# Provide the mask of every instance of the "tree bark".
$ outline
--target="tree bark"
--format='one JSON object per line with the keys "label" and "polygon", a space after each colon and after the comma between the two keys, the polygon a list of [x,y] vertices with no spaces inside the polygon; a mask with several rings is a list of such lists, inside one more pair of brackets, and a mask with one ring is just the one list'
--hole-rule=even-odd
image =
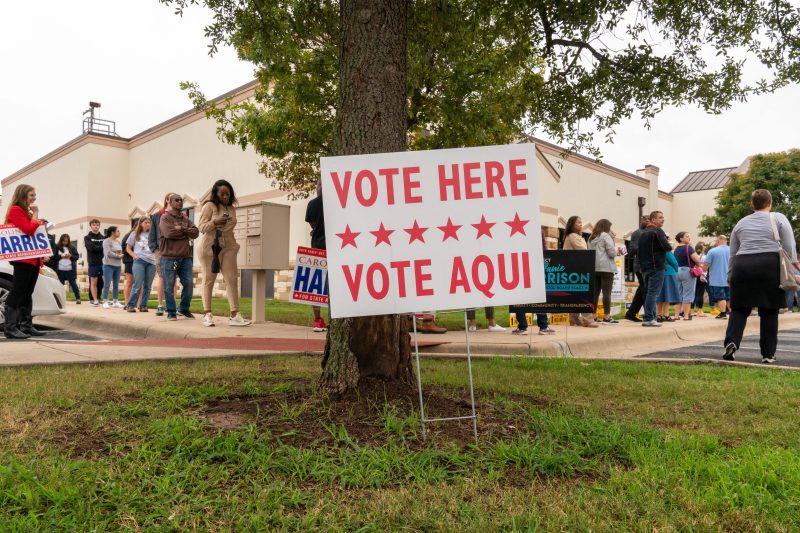
{"label": "tree bark", "polygon": [[[408,0],[340,0],[341,41],[339,50],[340,66],[340,99],[336,120],[333,144],[333,155],[344,155],[404,151],[406,147],[406,85]],[[408,317],[392,315],[332,320],[329,328],[320,386],[331,393],[340,394],[357,386],[360,378],[372,376],[411,381],[410,346]]]}

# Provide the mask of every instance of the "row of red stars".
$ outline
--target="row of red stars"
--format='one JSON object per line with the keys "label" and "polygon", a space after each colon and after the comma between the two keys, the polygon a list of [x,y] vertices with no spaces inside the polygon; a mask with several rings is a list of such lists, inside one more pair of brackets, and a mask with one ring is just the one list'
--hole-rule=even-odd
{"label": "row of red stars", "polygon": [[[430,227],[420,227],[415,218],[412,227],[403,229],[409,236],[409,244],[418,241],[426,244],[424,234]],[[458,231],[464,226],[454,224],[449,216],[446,225],[436,227],[442,231],[442,243],[450,238],[459,241]],[[390,236],[395,230],[385,228],[382,221],[376,231],[369,231],[375,238],[375,247],[383,243],[391,246]],[[471,224],[477,231],[476,239],[483,237],[494,238],[492,234],[492,228],[496,223],[487,221],[483,214],[479,223]],[[356,238],[363,232],[354,232],[346,224],[345,232],[336,234],[341,240],[341,248],[351,245],[357,249]],[[516,234],[526,235],[525,226],[530,220],[521,219],[516,212],[514,220],[504,222],[510,227],[510,237]]]}

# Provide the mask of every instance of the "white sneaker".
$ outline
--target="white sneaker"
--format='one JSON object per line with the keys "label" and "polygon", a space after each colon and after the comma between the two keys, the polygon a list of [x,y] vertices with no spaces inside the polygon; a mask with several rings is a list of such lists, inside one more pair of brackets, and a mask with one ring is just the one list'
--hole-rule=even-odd
{"label": "white sneaker", "polygon": [[120,301],[115,300],[112,305],[112,306],[110,307],[120,309],[118,308],[123,308],[126,307],[119,302]]}
{"label": "white sneaker", "polygon": [[476,332],[477,330],[476,325],[469,325],[468,327],[468,331],[471,332]]}
{"label": "white sneaker", "polygon": [[211,327],[215,326],[212,313],[205,313],[203,317],[203,321],[202,322],[203,326],[207,327]]}
{"label": "white sneaker", "polygon": [[110,307],[109,303],[108,301],[104,301],[102,305],[103,308],[105,309],[109,309]]}
{"label": "white sneaker", "polygon": [[235,315],[230,318],[229,325],[233,327],[238,327],[247,326],[251,325],[251,321],[244,318],[238,311]]}
{"label": "white sneaker", "polygon": [[501,332],[506,331],[506,328],[496,324],[494,325],[489,325],[487,329],[488,329],[489,332]]}

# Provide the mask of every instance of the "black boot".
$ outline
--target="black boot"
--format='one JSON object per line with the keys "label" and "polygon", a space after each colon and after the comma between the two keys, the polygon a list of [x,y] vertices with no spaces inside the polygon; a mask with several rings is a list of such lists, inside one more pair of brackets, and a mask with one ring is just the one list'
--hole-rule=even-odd
{"label": "black boot", "polygon": [[36,337],[44,336],[45,333],[35,328],[32,321],[32,309],[27,307],[19,307],[18,324],[18,329],[29,336]]}
{"label": "black boot", "polygon": [[17,323],[18,317],[18,310],[5,305],[5,321],[4,334],[7,339],[25,339],[29,338],[29,335],[19,330]]}

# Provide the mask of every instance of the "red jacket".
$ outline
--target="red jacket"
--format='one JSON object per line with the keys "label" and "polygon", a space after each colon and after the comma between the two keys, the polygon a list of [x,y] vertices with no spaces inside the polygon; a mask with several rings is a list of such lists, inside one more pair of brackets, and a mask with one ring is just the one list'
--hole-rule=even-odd
{"label": "red jacket", "polygon": [[[31,218],[27,212],[17,205],[12,205],[8,212],[6,223],[15,226],[24,233],[30,236],[34,234],[42,222],[37,219]],[[41,267],[43,263],[42,258],[36,258],[32,259],[22,259],[16,261]]]}

